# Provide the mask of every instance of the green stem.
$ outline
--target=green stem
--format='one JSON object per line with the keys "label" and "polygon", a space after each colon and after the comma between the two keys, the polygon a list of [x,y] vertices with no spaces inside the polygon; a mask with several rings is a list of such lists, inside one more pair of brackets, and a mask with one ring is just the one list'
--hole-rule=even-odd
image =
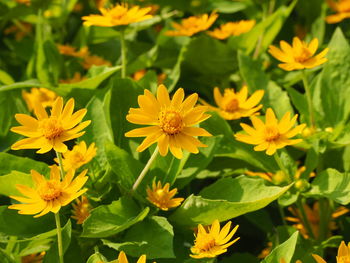
{"label": "green stem", "polygon": [[305,91],[305,92],[307,99],[309,115],[309,120],[311,127],[315,127],[314,113],[313,109],[311,93],[310,88],[305,71],[306,70],[302,70],[302,79]]}
{"label": "green stem", "polygon": [[285,218],[285,214],[283,208],[283,206],[279,204],[278,205],[279,211],[282,221],[283,225],[286,226],[287,226],[287,224]]}
{"label": "green stem", "polygon": [[63,166],[62,155],[61,153],[56,151],[56,154],[58,161],[60,169],[61,180],[63,180],[64,176],[65,175]]}
{"label": "green stem", "polygon": [[297,206],[301,214],[303,224],[305,227],[311,238],[315,239],[315,237],[310,224],[305,211],[304,208],[303,203],[301,197],[300,197],[296,203]]}
{"label": "green stem", "polygon": [[159,149],[158,151],[158,147],[156,147],[156,148],[148,161],[138,177],[132,188],[132,191],[136,191],[136,190],[143,179],[148,171],[151,165],[157,156]]}
{"label": "green stem", "polygon": [[326,198],[321,198],[319,201],[319,215],[320,219],[319,230],[319,234],[318,238],[320,242],[321,241],[326,240],[329,229],[329,222],[331,218],[331,209],[329,200]]}
{"label": "green stem", "polygon": [[278,165],[280,169],[285,175],[287,178],[288,183],[291,183],[292,181],[292,180],[289,173],[287,169],[283,164],[283,163],[280,158],[278,154],[278,152],[274,152],[276,153],[273,155],[275,160]]}
{"label": "green stem", "polygon": [[16,245],[17,241],[17,237],[15,236],[11,236],[6,246],[5,250],[7,254],[11,254],[15,245]]}
{"label": "green stem", "polygon": [[57,230],[57,234],[58,248],[59,259],[59,263],[64,263],[63,254],[62,237],[61,225],[60,220],[59,212],[55,213],[55,218]]}
{"label": "green stem", "polygon": [[122,31],[120,32],[121,50],[121,62],[122,66],[121,71],[121,77],[124,78],[126,77],[126,68],[127,60],[126,53],[127,51],[125,39],[125,35],[124,31]]}

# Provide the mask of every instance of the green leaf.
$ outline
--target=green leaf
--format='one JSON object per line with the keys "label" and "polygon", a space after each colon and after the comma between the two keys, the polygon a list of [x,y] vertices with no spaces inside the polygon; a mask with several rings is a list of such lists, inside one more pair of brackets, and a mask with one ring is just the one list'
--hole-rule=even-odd
{"label": "green leaf", "polygon": [[92,263],[107,262],[107,260],[101,253],[97,252],[95,253],[89,257],[86,263]]}
{"label": "green leaf", "polygon": [[114,243],[106,240],[102,240],[104,244],[119,251],[124,251],[125,253],[134,257],[138,257],[142,255],[142,254],[146,254],[148,259],[163,258],[175,258],[173,250],[173,235],[174,237],[173,227],[169,223],[166,218],[157,216],[152,216],[137,224],[128,230],[123,240],[123,243]]}
{"label": "green leaf", "polygon": [[[0,170],[0,174],[7,174],[12,172],[13,171],[17,171],[25,173],[30,173],[30,170],[34,170],[44,175],[48,173],[50,169],[49,169],[48,165],[42,162],[36,161],[26,157],[21,157],[6,153],[0,153],[0,164],[1,162]],[[1,180],[1,175],[0,178]]]}
{"label": "green leaf", "polygon": [[12,84],[8,84],[3,86],[0,86],[0,92],[5,91],[7,91],[15,89],[19,89],[33,87],[41,86],[41,83],[36,79],[30,79],[32,80],[28,80],[21,82],[17,82]]}
{"label": "green leaf", "polygon": [[1,262],[4,263],[17,263],[17,261],[15,261],[15,259],[10,255],[8,255],[4,249],[0,248],[0,254]]}
{"label": "green leaf", "polygon": [[18,184],[25,185],[31,187],[33,186],[33,182],[31,174],[27,174],[16,171],[12,171],[11,173],[3,176],[0,176],[0,194],[2,194],[8,196],[13,195],[18,196],[22,196],[22,194],[17,190],[16,185]]}
{"label": "green leaf", "polygon": [[98,207],[91,211],[91,215],[86,219],[83,225],[83,231],[82,236],[92,238],[99,238],[111,236],[123,231],[131,226],[144,219],[149,212],[149,208],[147,207],[141,211],[137,204],[133,200],[126,197],[122,197],[117,201],[112,202],[110,205],[102,205]]}
{"label": "green leaf", "polygon": [[[6,85],[9,85],[14,84],[15,81],[13,79],[8,73],[2,70],[0,70],[0,83],[2,83]],[[1,86],[0,89],[1,91]]]}
{"label": "green leaf", "polygon": [[278,198],[290,188],[290,185],[285,187],[267,186],[264,184],[264,180],[260,178],[250,178],[243,175],[236,178],[224,178],[205,188],[198,194],[200,196],[190,195],[175,212],[171,215],[170,220],[179,225],[194,226],[200,223],[205,225],[209,225],[216,219],[222,222],[249,212],[255,211],[264,207]]}

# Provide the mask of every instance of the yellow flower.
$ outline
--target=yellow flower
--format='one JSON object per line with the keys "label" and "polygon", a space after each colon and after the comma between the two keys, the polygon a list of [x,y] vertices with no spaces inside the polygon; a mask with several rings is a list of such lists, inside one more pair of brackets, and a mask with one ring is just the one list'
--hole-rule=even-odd
{"label": "yellow flower", "polygon": [[89,69],[93,66],[100,66],[104,65],[109,66],[109,67],[113,65],[108,61],[98,56],[94,55],[89,55],[85,57],[84,56],[84,61],[82,63],[83,68],[88,70]]}
{"label": "yellow flower", "polygon": [[21,257],[21,263],[42,263],[43,261],[43,259],[46,253],[44,250],[43,252],[34,254],[32,254]]}
{"label": "yellow flower", "polygon": [[217,28],[212,31],[208,32],[208,35],[221,40],[225,39],[231,36],[238,36],[244,33],[248,32],[253,28],[255,24],[255,20],[239,20],[241,21],[233,22],[229,22],[220,26],[220,28]]}
{"label": "yellow flower", "polygon": [[10,131],[29,137],[16,142],[11,147],[12,150],[28,149],[39,149],[36,153],[45,153],[53,149],[58,152],[63,152],[67,151],[67,147],[63,142],[71,140],[82,136],[85,132],[81,131],[90,124],[91,121],[85,121],[80,123],[87,111],[86,109],[82,109],[74,113],[73,114],[74,106],[74,100],[72,97],[63,108],[63,101],[62,97],[58,97],[55,101],[51,110],[51,115],[49,116],[42,105],[39,103],[34,106],[34,112],[37,118],[37,119],[25,114],[16,114],[14,118],[23,126],[12,127]]}
{"label": "yellow flower", "polygon": [[77,220],[77,224],[83,224],[83,223],[85,220],[90,214],[91,207],[89,201],[86,196],[82,195],[80,200],[79,198],[77,199],[75,204],[72,204],[73,209],[72,211],[73,215],[71,216],[72,218]]}
{"label": "yellow flower", "polygon": [[38,104],[41,104],[44,108],[53,106],[54,102],[57,98],[57,96],[55,92],[47,89],[45,88],[33,88],[29,91],[31,92],[22,91],[22,96],[26,103],[29,110],[32,111],[34,110],[34,106]]}
{"label": "yellow flower", "polygon": [[174,31],[169,31],[165,32],[166,35],[171,36],[191,36],[199,32],[207,30],[216,20],[218,16],[214,11],[212,14],[208,15],[209,14],[205,14],[198,16],[192,16],[182,20],[180,24],[173,22],[172,25],[174,29],[177,29]]}
{"label": "yellow flower", "polygon": [[266,154],[271,155],[275,153],[277,149],[281,149],[288,145],[293,145],[298,143],[302,141],[301,139],[289,139],[302,132],[302,131],[306,124],[299,125],[294,128],[292,128],[296,121],[298,116],[297,114],[290,120],[290,112],[288,112],[284,115],[280,121],[277,120],[275,115],[272,109],[268,107],[266,114],[265,123],[256,116],[252,116],[251,120],[253,124],[253,127],[243,123],[240,124],[241,126],[247,134],[235,134],[236,140],[246,143],[256,145],[254,148],[255,151],[265,151],[266,149]]}
{"label": "yellow flower", "polygon": [[218,220],[215,220],[212,224],[207,230],[200,224],[198,226],[198,233],[194,236],[196,237],[194,246],[190,248],[193,254],[189,255],[193,258],[212,258],[224,253],[227,251],[227,247],[231,246],[234,243],[239,239],[239,237],[234,240],[229,242],[238,229],[238,224],[230,233],[231,221],[229,221],[220,231],[220,224]]}
{"label": "yellow flower", "polygon": [[[128,263],[128,260],[125,253],[122,250],[119,254],[118,259],[118,263]],[[142,255],[138,260],[137,263],[146,263],[146,255]]]}
{"label": "yellow flower", "polygon": [[319,39],[315,38],[308,44],[297,37],[294,37],[292,47],[286,41],[280,41],[280,49],[272,45],[269,48],[269,53],[277,59],[285,63],[277,65],[281,68],[287,71],[291,71],[301,69],[309,68],[313,68],[322,64],[326,62],[327,58],[324,57],[327,53],[329,49],[327,48],[315,56],[318,46],[318,40]]}
{"label": "yellow flower", "polygon": [[328,5],[337,13],[326,17],[326,22],[330,24],[337,23],[338,23],[347,18],[350,18],[350,0],[339,0],[335,2],[336,1],[331,0],[327,0]]}
{"label": "yellow flower", "polygon": [[73,83],[77,83],[82,81],[86,79],[86,77],[82,76],[79,72],[75,72],[73,78],[64,80],[60,80],[60,83],[64,83],[68,84]]}
{"label": "yellow flower", "polygon": [[86,47],[81,48],[79,51],[76,51],[76,48],[69,45],[64,45],[58,44],[57,46],[60,54],[68,56],[78,57],[82,57],[82,58],[88,55],[89,53],[88,48]]}
{"label": "yellow flower", "polygon": [[[337,262],[338,263],[348,263],[350,258],[350,244],[349,242],[347,247],[344,241],[342,241],[338,249],[338,253],[336,258]],[[312,254],[317,263],[327,263],[326,261],[319,256],[315,254]]]}
{"label": "yellow flower", "polygon": [[18,23],[9,27],[4,30],[4,34],[6,35],[10,34],[14,34],[16,42],[22,40],[25,36],[30,34],[32,31],[32,24],[24,22],[18,22]]}
{"label": "yellow flower", "polygon": [[199,96],[195,93],[184,100],[184,90],[181,88],[176,91],[171,101],[165,85],[159,85],[157,92],[157,98],[148,90],[144,89],[144,95],[138,96],[138,101],[140,108],[131,108],[126,117],[129,122],[144,125],[153,125],[149,127],[135,129],[126,133],[125,137],[146,137],[137,149],[140,153],[154,143],[158,143],[159,152],[163,156],[167,155],[169,148],[171,152],[176,158],[181,159],[183,155],[182,148],[192,153],[199,153],[198,147],[207,147],[193,136],[212,136],[205,129],[197,127],[191,127],[209,118],[211,115],[205,114],[207,106],[200,106],[194,107]]}
{"label": "yellow flower", "polygon": [[[97,148],[95,147],[95,143],[93,143],[87,148],[86,142],[82,141],[80,143],[74,146],[72,150],[69,150],[63,153],[63,157],[62,161],[65,172],[71,169],[75,170],[86,164],[92,160],[96,155]],[[55,159],[56,163],[58,163],[58,159],[56,157]]]}
{"label": "yellow flower", "polygon": [[253,93],[249,99],[248,96],[248,89],[245,84],[239,92],[235,92],[234,89],[225,89],[224,94],[221,94],[219,88],[214,88],[214,97],[215,101],[219,108],[213,107],[202,101],[205,105],[209,105],[210,109],[220,112],[219,113],[224,119],[229,120],[239,119],[243,117],[248,117],[256,114],[262,108],[261,104],[257,106],[264,94],[264,90],[259,90]]}
{"label": "yellow flower", "polygon": [[[146,75],[147,71],[146,69],[143,69],[139,70],[133,73],[132,77],[135,81],[139,81],[140,80]],[[164,73],[161,73],[157,75],[157,83],[158,85],[162,84],[167,77],[168,76]]]}
{"label": "yellow flower", "polygon": [[66,205],[87,191],[87,189],[81,189],[88,179],[86,175],[87,171],[86,169],[73,180],[74,175],[74,171],[72,170],[67,173],[61,182],[59,167],[55,165],[51,166],[50,178],[48,181],[45,177],[34,170],[31,170],[31,174],[32,178],[35,183],[35,187],[33,188],[23,185],[16,185],[16,188],[26,197],[16,196],[9,196],[12,198],[24,204],[13,204],[7,208],[19,210],[18,214],[32,215],[36,218],[44,215],[50,212],[57,213],[60,209],[62,207]]}
{"label": "yellow flower", "polygon": [[147,189],[147,199],[156,206],[162,210],[166,211],[170,208],[176,207],[180,205],[184,198],[173,198],[177,192],[177,188],[175,188],[170,191],[169,190],[170,185],[171,184],[167,183],[163,187],[160,180],[158,183],[153,182],[152,184],[152,188],[151,190],[148,186]]}
{"label": "yellow flower", "polygon": [[149,7],[145,8],[141,8],[138,6],[134,6],[129,9],[127,5],[118,4],[111,9],[101,8],[99,9],[102,15],[95,15],[83,16],[82,19],[85,20],[84,25],[87,26],[94,26],[111,27],[123,25],[127,25],[133,23],[143,21],[153,17],[149,12],[153,9]]}

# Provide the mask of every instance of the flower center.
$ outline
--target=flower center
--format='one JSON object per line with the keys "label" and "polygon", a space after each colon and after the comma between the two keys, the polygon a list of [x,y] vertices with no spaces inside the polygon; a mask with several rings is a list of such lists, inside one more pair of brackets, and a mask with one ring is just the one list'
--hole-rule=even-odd
{"label": "flower center", "polygon": [[72,157],[72,162],[75,163],[80,163],[85,161],[84,156],[84,155],[79,152],[72,152],[71,159]]}
{"label": "flower center", "polygon": [[300,52],[295,57],[295,61],[300,62],[304,62],[312,56],[311,52],[306,48],[304,47],[302,47]]}
{"label": "flower center", "polygon": [[280,134],[277,128],[275,127],[269,127],[268,125],[265,129],[265,139],[267,142],[276,141],[280,136]]}
{"label": "flower center", "polygon": [[54,180],[50,180],[45,183],[46,184],[41,185],[38,191],[41,198],[46,201],[51,201],[61,196],[61,189],[60,184],[58,181]]}
{"label": "flower center", "polygon": [[47,119],[45,119],[40,121],[39,125],[39,129],[42,133],[45,138],[50,140],[59,137],[64,131],[64,130],[61,123],[57,118],[51,117]]}
{"label": "flower center", "polygon": [[224,110],[228,112],[234,112],[238,110],[239,108],[239,101],[236,99],[232,99],[228,101],[225,106]]}
{"label": "flower center", "polygon": [[196,247],[203,251],[210,251],[214,246],[215,248],[216,243],[215,242],[215,238],[214,238],[210,235],[206,235],[206,236],[196,242]]}
{"label": "flower center", "polygon": [[183,119],[179,113],[175,111],[163,111],[159,113],[158,119],[160,124],[159,125],[162,130],[169,135],[173,135],[178,133],[182,130],[184,125],[183,123]]}

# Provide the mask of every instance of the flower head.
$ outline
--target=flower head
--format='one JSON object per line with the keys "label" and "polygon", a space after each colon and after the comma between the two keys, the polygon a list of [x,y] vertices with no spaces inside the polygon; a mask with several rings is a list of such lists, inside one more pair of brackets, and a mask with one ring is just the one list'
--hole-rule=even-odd
{"label": "flower head", "polygon": [[85,56],[83,61],[82,64],[83,68],[87,70],[91,68],[93,66],[100,66],[105,65],[110,67],[111,66],[112,66],[111,62],[108,61],[98,56],[94,55],[87,55],[89,56]]}
{"label": "flower head", "polygon": [[184,198],[173,198],[177,192],[177,188],[175,188],[170,191],[169,190],[170,185],[171,184],[167,183],[163,187],[160,180],[158,183],[154,182],[152,184],[152,188],[151,190],[148,186],[147,189],[147,199],[156,206],[162,210],[166,211],[170,208],[176,207],[180,205]]}
{"label": "flower head", "polygon": [[227,251],[227,247],[231,246],[234,243],[239,239],[239,237],[231,241],[230,241],[233,236],[236,232],[238,228],[238,224],[230,233],[231,221],[229,221],[220,231],[220,224],[218,220],[215,220],[212,224],[207,230],[200,224],[198,226],[198,233],[194,236],[196,237],[193,248],[192,246],[190,251],[194,254],[189,255],[193,258],[212,258],[224,253]]}
{"label": "flower head", "polygon": [[247,134],[235,134],[235,138],[239,141],[250,144],[257,145],[254,148],[255,151],[265,151],[266,149],[266,154],[271,155],[275,153],[277,149],[283,148],[288,145],[293,145],[298,143],[302,141],[301,139],[289,139],[291,138],[302,132],[302,131],[306,124],[297,125],[294,129],[293,127],[298,117],[297,113],[291,120],[290,116],[290,112],[288,112],[284,115],[280,121],[277,120],[275,115],[272,109],[268,107],[266,114],[265,123],[256,116],[252,116],[251,120],[253,124],[253,127],[243,123],[240,124],[241,126]]}
{"label": "flower head", "polygon": [[198,97],[196,93],[190,96],[184,100],[184,90],[181,88],[176,91],[171,101],[165,85],[159,85],[157,92],[157,98],[148,90],[144,90],[144,95],[138,96],[138,101],[140,108],[131,108],[126,118],[129,122],[144,125],[152,125],[149,127],[139,128],[128,132],[124,135],[127,137],[146,137],[137,149],[140,153],[154,143],[158,143],[159,152],[163,156],[167,155],[169,149],[176,158],[181,159],[183,155],[182,148],[192,153],[199,153],[198,147],[207,147],[193,136],[212,136],[205,129],[193,126],[209,118],[211,115],[205,114],[207,106],[199,106],[195,107]]}
{"label": "flower head", "polygon": [[286,41],[280,41],[280,49],[272,45],[269,48],[269,53],[277,59],[285,63],[277,65],[281,68],[287,71],[291,71],[301,69],[309,68],[313,68],[322,64],[326,62],[328,59],[324,57],[327,53],[329,49],[327,48],[315,56],[318,46],[318,40],[319,39],[315,38],[308,44],[297,37],[294,37],[292,47]]}
{"label": "flower head", "polygon": [[46,253],[44,250],[43,252],[34,254],[32,254],[24,256],[21,257],[21,263],[42,263],[45,255]]}
{"label": "flower head", "polygon": [[83,223],[85,220],[90,214],[91,207],[89,201],[85,195],[82,195],[80,200],[79,198],[77,199],[75,204],[72,204],[73,209],[72,211],[73,215],[71,216],[72,218],[77,220],[77,224],[83,224]]}
{"label": "flower head", "polygon": [[31,170],[31,175],[35,184],[34,188],[23,185],[16,185],[16,187],[23,196],[9,196],[12,198],[22,203],[23,204],[14,204],[8,207],[11,209],[19,210],[19,214],[36,215],[33,217],[40,217],[50,212],[57,213],[60,209],[62,207],[66,205],[87,191],[87,189],[81,189],[88,179],[86,175],[87,171],[86,169],[73,180],[74,175],[74,171],[72,170],[67,173],[61,182],[59,167],[55,165],[51,166],[50,178],[48,181],[45,177],[34,170]]}
{"label": "flower head", "polygon": [[12,127],[10,131],[29,137],[16,142],[11,147],[12,150],[27,149],[39,149],[36,153],[45,153],[53,149],[58,152],[63,152],[67,151],[67,147],[63,142],[71,140],[82,136],[85,132],[81,131],[90,124],[90,121],[85,121],[80,123],[87,111],[86,109],[81,109],[74,113],[73,114],[74,106],[74,100],[72,97],[63,108],[63,97],[58,97],[53,104],[50,116],[47,113],[42,104],[38,103],[34,105],[34,113],[37,118],[32,117],[24,114],[16,114],[14,118],[23,126]]}
{"label": "flower head", "polygon": [[[67,151],[63,153],[63,157],[62,161],[65,172],[71,169],[75,170],[86,164],[92,160],[96,155],[97,148],[95,147],[95,143],[93,143],[87,148],[86,142],[82,141],[80,143],[74,146],[72,150],[67,150]],[[58,159],[56,157],[55,161],[58,163]]]}
{"label": "flower head", "polygon": [[243,117],[248,117],[256,114],[262,107],[262,105],[257,105],[261,100],[264,94],[264,90],[259,90],[253,93],[249,99],[248,96],[248,89],[245,84],[239,92],[235,92],[234,89],[225,89],[224,94],[221,94],[219,88],[214,88],[214,97],[215,101],[218,106],[218,108],[210,106],[210,108],[214,110],[219,112],[219,113],[224,119],[229,120],[239,119]]}
{"label": "flower head", "polygon": [[29,93],[23,90],[22,93],[23,98],[25,101],[29,110],[32,111],[34,110],[34,106],[38,104],[41,104],[44,108],[48,107],[52,107],[54,103],[57,98],[57,94],[53,91],[49,90],[45,88],[32,88]]}
{"label": "flower head", "polygon": [[[128,263],[128,260],[125,253],[122,250],[119,254],[118,259],[118,263]],[[146,263],[146,255],[142,255],[138,260],[137,263]]]}
{"label": "flower head", "polygon": [[138,22],[152,18],[151,14],[148,13],[153,9],[149,7],[145,8],[142,8],[138,6],[134,6],[129,9],[127,5],[117,4],[116,6],[110,9],[102,8],[99,9],[102,15],[95,15],[83,16],[82,19],[85,20],[84,25],[89,26],[94,26],[111,27],[123,25],[127,25],[133,23]]}
{"label": "flower head", "polygon": [[347,18],[350,18],[350,0],[340,0],[336,1],[332,0],[327,0],[328,5],[337,13],[326,17],[326,22],[330,24],[337,23],[338,23]]}
{"label": "flower head", "polygon": [[[344,241],[342,241],[338,249],[338,253],[336,258],[337,262],[338,263],[348,263],[350,260],[350,244],[349,242],[347,247]],[[311,255],[313,256],[317,263],[327,263],[326,261],[319,256],[315,254]]]}
{"label": "flower head", "polygon": [[231,36],[238,36],[244,33],[248,32],[253,28],[255,24],[255,20],[240,20],[242,21],[234,22],[229,22],[220,26],[220,27],[215,29],[212,31],[208,32],[208,35],[221,40],[225,39]]}
{"label": "flower head", "polygon": [[180,24],[174,22],[172,25],[173,26],[175,30],[173,31],[167,31],[165,34],[169,36],[191,36],[199,32],[207,30],[216,20],[218,16],[214,11],[212,14],[208,15],[209,14],[205,14],[198,16],[192,16],[182,20]]}

